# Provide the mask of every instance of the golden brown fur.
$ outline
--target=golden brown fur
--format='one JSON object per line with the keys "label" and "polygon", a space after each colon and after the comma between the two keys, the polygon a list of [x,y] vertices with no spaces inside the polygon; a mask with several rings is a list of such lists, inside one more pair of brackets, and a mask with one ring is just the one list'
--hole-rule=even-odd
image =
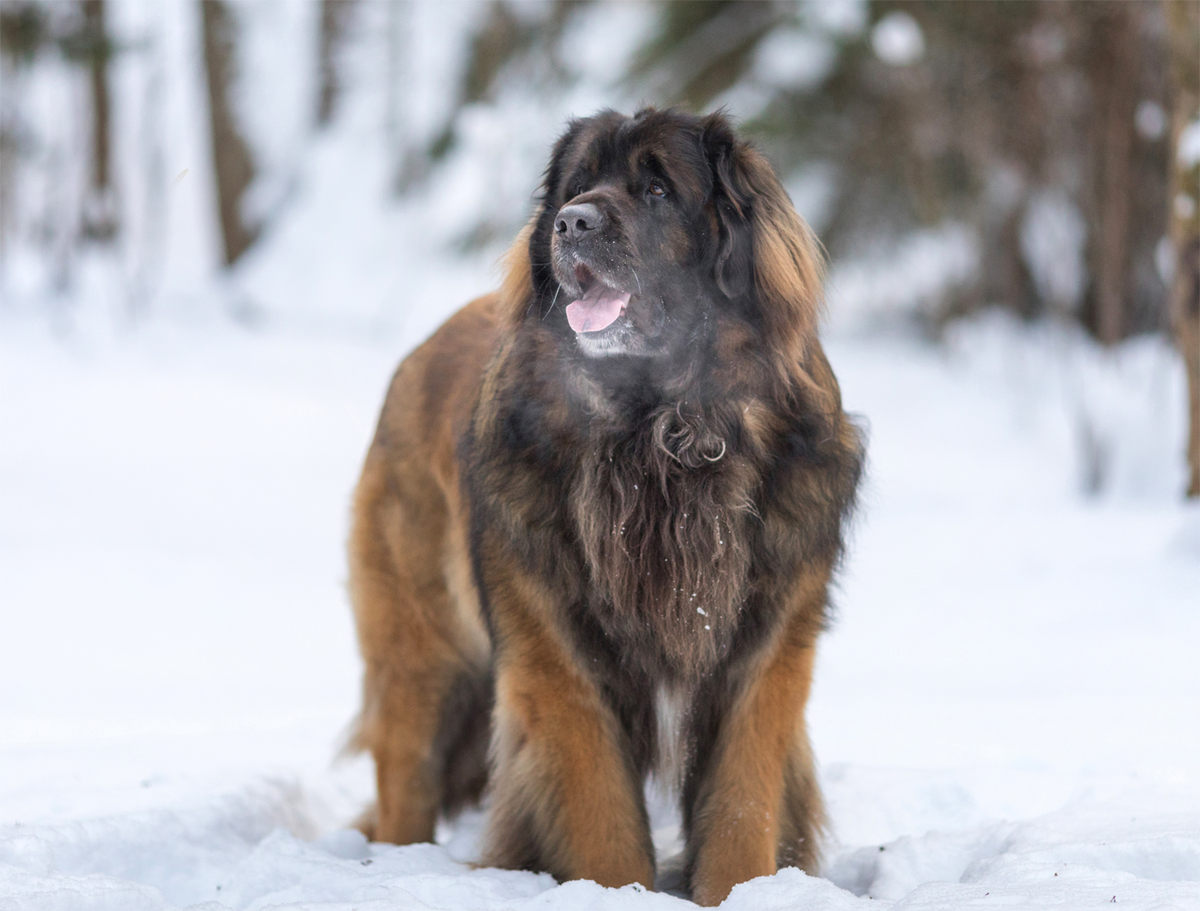
{"label": "golden brown fur", "polygon": [[[351,589],[366,668],[363,715],[355,743],[375,755],[379,798],[368,834],[399,843],[431,839],[438,814],[491,791],[485,863],[616,885],[654,885],[655,863],[642,783],[669,746],[682,756],[681,803],[686,840],[682,885],[701,904],[718,904],[735,884],[791,863],[814,873],[823,815],[804,724],[815,647],[861,466],[860,436],[841,411],[838,387],[815,337],[820,298],[820,255],[766,160],[735,137],[725,120],[650,110],[629,119],[610,112],[572,124],[555,149],[538,213],[511,249],[501,291],[467,305],[404,361],[393,380],[357,493],[351,542]],[[592,273],[633,295],[606,337],[630,354],[595,356],[568,326],[558,298],[582,295],[575,279]],[[664,686],[683,700],[680,743],[661,744],[655,696]],[[589,207],[604,229],[577,237],[556,217],[569,205]]]}

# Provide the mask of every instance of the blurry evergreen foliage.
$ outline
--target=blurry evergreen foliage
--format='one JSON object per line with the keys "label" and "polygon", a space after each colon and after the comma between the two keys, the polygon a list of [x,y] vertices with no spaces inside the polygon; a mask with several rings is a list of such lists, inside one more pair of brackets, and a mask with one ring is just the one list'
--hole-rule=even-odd
{"label": "blurry evergreen foliage", "polygon": [[702,110],[716,97],[733,86],[745,75],[756,45],[776,26],[787,20],[792,4],[773,3],[768,0],[712,0],[708,2],[668,2],[661,7],[659,33],[641,50],[630,74],[630,82],[648,81],[655,95],[694,110]]}
{"label": "blurry evergreen foliage", "polygon": [[[976,281],[947,292],[935,320],[997,302],[1028,316],[1052,313],[1079,320],[1104,341],[1167,326],[1166,288],[1154,257],[1168,224],[1169,131],[1135,130],[1137,110],[1171,111],[1166,8],[1162,3],[1118,0],[1008,0],[1001,2],[766,0],[678,0],[653,4],[655,22],[617,86],[626,96],[703,111],[726,105],[776,163],[785,180],[818,164],[832,199],[817,228],[833,259],[875,252],[917,230],[954,223],[976,236],[980,260]],[[457,101],[443,123],[396,174],[400,190],[422,183],[458,142],[457,117],[467,106],[502,102],[506,91],[551,95],[577,77],[563,39],[579,15],[598,11],[593,0],[559,0],[538,4],[492,0],[476,7],[470,50],[458,78]],[[112,48],[89,29],[80,4],[0,1],[0,49],[7,67],[19,66],[52,43],[67,60],[96,67]],[[1034,218],[1047,199],[1084,225],[1080,288],[1054,291],[1038,273]],[[319,123],[329,120],[338,82],[333,60],[353,4],[323,0]],[[215,14],[225,6],[205,0],[210,92],[220,101],[223,78],[235,79],[232,48],[222,57]],[[919,45],[907,59],[880,50],[880,30],[900,18]],[[249,180],[248,152],[219,172],[234,171],[222,218],[234,235],[237,198]],[[225,251],[230,262],[254,239],[252,230]],[[18,146],[14,125],[6,122],[2,139],[6,153]],[[496,230],[478,230],[470,235],[490,239]]]}
{"label": "blurry evergreen foliage", "polygon": [[47,39],[49,30],[45,9],[36,4],[26,2],[18,3],[5,1],[0,4],[0,50],[6,57],[27,65],[32,61],[39,48]]}

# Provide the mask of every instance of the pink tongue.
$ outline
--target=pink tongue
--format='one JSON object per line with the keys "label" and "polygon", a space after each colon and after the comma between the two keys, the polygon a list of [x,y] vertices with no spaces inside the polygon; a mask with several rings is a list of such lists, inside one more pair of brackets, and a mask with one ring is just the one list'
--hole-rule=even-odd
{"label": "pink tongue", "polygon": [[630,299],[630,293],[620,293],[597,282],[580,300],[576,300],[565,307],[569,324],[575,332],[593,332],[602,330],[615,321]]}

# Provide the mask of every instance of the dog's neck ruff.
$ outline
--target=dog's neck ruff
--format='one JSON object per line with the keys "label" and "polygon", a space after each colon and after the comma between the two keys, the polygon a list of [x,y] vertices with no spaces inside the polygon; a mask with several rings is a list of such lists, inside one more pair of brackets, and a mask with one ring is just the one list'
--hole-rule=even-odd
{"label": "dog's neck ruff", "polygon": [[685,417],[681,407],[660,405],[634,432],[596,440],[578,466],[571,493],[572,514],[590,574],[591,610],[629,662],[665,669],[678,681],[696,681],[723,659],[733,639],[746,592],[750,558],[748,519],[753,515],[752,492],[744,488],[745,473],[726,442],[699,416]]}

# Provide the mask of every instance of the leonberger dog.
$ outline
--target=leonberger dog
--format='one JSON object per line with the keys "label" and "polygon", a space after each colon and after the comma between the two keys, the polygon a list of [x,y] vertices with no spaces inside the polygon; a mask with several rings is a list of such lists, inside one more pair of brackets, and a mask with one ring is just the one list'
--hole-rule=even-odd
{"label": "leonberger dog", "polygon": [[350,588],[365,667],[364,703],[353,744],[374,754],[379,799],[361,823],[371,838],[401,844],[432,840],[439,815],[491,794],[482,863],[614,886],[655,883],[656,861],[644,795],[648,774],[677,787],[686,844],[676,882],[701,905],[719,904],[736,884],[790,865],[815,873],[824,814],[804,722],[817,638],[826,622],[830,587],[863,463],[863,438],[841,407],[839,388],[817,338],[823,274],[819,249],[765,157],[738,137],[725,117],[646,109],[629,118],[609,110],[571,123],[554,147],[534,216],[506,258],[501,290],[467,304],[403,361],[392,380],[356,494],[350,543]]}

